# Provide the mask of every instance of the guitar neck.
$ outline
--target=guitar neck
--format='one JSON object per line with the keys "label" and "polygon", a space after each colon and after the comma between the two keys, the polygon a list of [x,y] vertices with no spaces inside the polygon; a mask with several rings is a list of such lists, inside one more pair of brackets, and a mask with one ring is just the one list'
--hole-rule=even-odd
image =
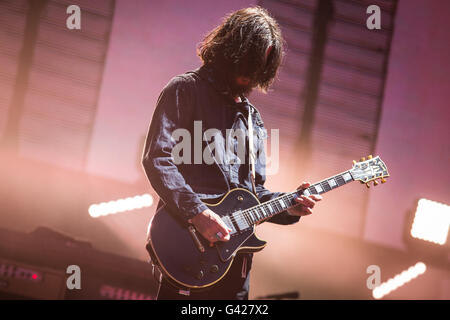
{"label": "guitar neck", "polygon": [[342,186],[354,180],[349,170],[318,182],[312,185],[308,189],[297,190],[286,194],[253,207],[243,210],[240,212],[242,216],[249,225],[253,225],[300,204],[294,200],[301,195],[322,194]]}

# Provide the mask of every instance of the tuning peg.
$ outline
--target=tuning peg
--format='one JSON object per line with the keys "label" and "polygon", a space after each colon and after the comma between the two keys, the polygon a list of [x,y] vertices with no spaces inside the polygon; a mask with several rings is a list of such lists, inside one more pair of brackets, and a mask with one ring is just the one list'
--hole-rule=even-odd
{"label": "tuning peg", "polygon": [[385,183],[387,181],[383,178],[381,178],[381,183]]}
{"label": "tuning peg", "polygon": [[360,160],[361,162],[364,161],[365,161],[365,157],[362,157]]}
{"label": "tuning peg", "polygon": [[353,166],[354,165],[358,162],[355,160],[351,161],[353,162]]}
{"label": "tuning peg", "polygon": [[375,180],[374,182],[374,186],[377,186],[379,184],[378,181]]}
{"label": "tuning peg", "polygon": [[372,159],[372,155],[370,155],[369,154],[368,159]]}
{"label": "tuning peg", "polygon": [[371,188],[370,187],[369,183],[366,183],[367,188]]}

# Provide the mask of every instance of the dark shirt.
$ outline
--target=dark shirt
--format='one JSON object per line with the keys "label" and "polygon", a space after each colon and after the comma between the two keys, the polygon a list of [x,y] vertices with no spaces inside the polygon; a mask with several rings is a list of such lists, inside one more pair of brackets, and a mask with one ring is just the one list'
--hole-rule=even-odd
{"label": "dark shirt", "polygon": [[[152,186],[160,197],[158,208],[165,203],[173,211],[186,221],[208,208],[200,199],[218,198],[234,188],[244,188],[253,192],[248,157],[248,136],[246,141],[245,158],[239,157],[238,143],[243,141],[227,135],[227,129],[240,129],[248,133],[247,117],[249,108],[253,108],[254,148],[258,155],[255,165],[255,183],[257,197],[261,203],[282,195],[280,192],[272,192],[265,188],[265,152],[262,140],[267,138],[267,132],[259,112],[251,104],[246,97],[242,97],[243,102],[235,102],[228,92],[227,87],[212,69],[203,66],[197,69],[172,78],[162,91],[159,97],[148,132],[142,160],[143,167]],[[300,217],[292,216],[285,211],[266,221],[281,224],[291,224],[298,221]],[[182,155],[186,161],[177,164],[172,155],[172,149],[181,142],[187,143]],[[176,141],[173,135],[175,129],[185,128],[190,134],[191,139]],[[212,137],[208,137],[205,131],[212,128],[219,129]],[[194,125],[197,120],[197,129],[195,133]],[[209,165],[205,160],[211,159]],[[204,158],[204,153],[210,156]]]}

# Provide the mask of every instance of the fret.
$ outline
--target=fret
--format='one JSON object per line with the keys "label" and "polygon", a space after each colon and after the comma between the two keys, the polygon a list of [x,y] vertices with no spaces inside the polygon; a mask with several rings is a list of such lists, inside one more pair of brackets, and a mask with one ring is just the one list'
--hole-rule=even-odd
{"label": "fret", "polygon": [[266,217],[270,216],[270,213],[268,207],[264,205],[262,208],[263,208],[263,212],[265,218]]}
{"label": "fret", "polygon": [[263,216],[261,210],[261,209],[259,206],[255,208],[255,211],[257,219],[260,220]]}
{"label": "fret", "polygon": [[323,192],[323,189],[321,185],[319,184],[321,183],[314,185],[315,191],[316,189],[317,194],[319,194]]}
{"label": "fret", "polygon": [[341,175],[340,175],[336,177],[336,179],[338,186],[341,186],[345,184],[345,180],[343,179]]}
{"label": "fret", "polygon": [[274,206],[272,203],[269,207],[271,208],[271,210],[269,215],[270,217],[278,213],[278,211]]}
{"label": "fret", "polygon": [[260,215],[259,214],[257,209],[255,208],[251,210],[252,214],[254,218],[253,218],[255,221],[255,223],[261,219]]}
{"label": "fret", "polygon": [[293,197],[292,199],[289,195],[285,195],[284,200],[288,208],[294,205],[293,201]]}
{"label": "fret", "polygon": [[274,213],[275,211],[273,208],[271,203],[269,202],[267,202],[267,206],[269,209],[270,214]]}
{"label": "fret", "polygon": [[262,216],[265,217],[267,216],[267,209],[265,205],[263,204],[261,204],[261,208]]}
{"label": "fret", "polygon": [[328,192],[328,191],[332,190],[332,189],[328,183],[329,182],[325,181],[321,183],[322,186],[324,190],[324,192]]}
{"label": "fret", "polygon": [[256,220],[257,222],[257,219],[254,214],[252,209],[248,210],[246,213],[245,211],[247,219],[253,222],[253,224]]}
{"label": "fret", "polygon": [[281,212],[280,207],[279,209],[278,203],[274,200],[272,200],[272,203],[275,208],[275,212]]}
{"label": "fret", "polygon": [[251,216],[253,220],[257,221],[259,218],[257,214],[257,213],[256,209],[252,209],[251,211],[250,209]]}
{"label": "fret", "polygon": [[308,188],[307,190],[311,196],[312,193],[313,194],[317,194],[317,193],[316,189],[312,186]]}
{"label": "fret", "polygon": [[346,183],[350,181],[352,181],[353,178],[352,177],[350,173],[349,172],[345,172],[342,176],[344,180]]}
{"label": "fret", "polygon": [[249,220],[253,221],[257,220],[257,217],[255,216],[254,209],[249,209],[246,211],[245,212]]}
{"label": "fret", "polygon": [[291,207],[295,205],[296,204],[298,203],[295,201],[295,197],[294,197],[291,195],[287,195],[288,208],[289,207]]}
{"label": "fret", "polygon": [[249,210],[243,210],[241,213],[241,214],[240,218],[243,219],[249,223],[249,224],[252,223],[253,220],[249,212]]}
{"label": "fret", "polygon": [[328,184],[332,190],[334,187],[337,187],[337,184],[334,178],[334,177],[330,179],[328,179]]}
{"label": "fret", "polygon": [[256,223],[259,219],[255,211],[256,210],[250,210],[250,219],[253,221],[252,224]]}
{"label": "fret", "polygon": [[277,211],[276,211],[271,203],[267,203],[267,206],[269,210],[269,216],[271,216],[275,214],[276,214]]}
{"label": "fret", "polygon": [[259,220],[260,219],[262,218],[262,215],[260,211],[260,208],[255,208],[256,214]]}
{"label": "fret", "polygon": [[288,207],[294,206],[296,204],[295,197],[295,196],[290,195],[292,194],[288,194],[284,197],[286,197],[286,199]]}
{"label": "fret", "polygon": [[323,190],[323,189],[320,185],[320,183],[317,183],[313,185],[310,187],[314,190],[315,194],[320,194]]}
{"label": "fret", "polygon": [[353,179],[350,173],[349,172],[345,172],[341,174],[336,176],[335,180],[337,181],[338,186],[341,186],[351,181],[353,181]]}
{"label": "fret", "polygon": [[323,192],[322,193],[328,192],[327,191],[327,187],[329,192],[330,189],[329,186],[326,181],[321,181],[320,183],[321,187],[323,190]]}
{"label": "fret", "polygon": [[260,207],[262,218],[265,218],[267,215],[266,207],[263,205]]}
{"label": "fret", "polygon": [[278,213],[280,211],[278,206],[276,202],[274,201],[271,202],[273,208],[276,213]]}
{"label": "fret", "polygon": [[278,203],[280,206],[282,210],[284,208],[284,204],[281,199],[278,199]]}
{"label": "fret", "polygon": [[242,218],[246,220],[249,225],[254,223],[254,220],[252,216],[251,217],[251,212],[245,211],[243,211],[242,214]]}
{"label": "fret", "polygon": [[258,210],[259,218],[260,220],[264,218],[265,217],[264,206],[262,205],[260,205],[257,210]]}
{"label": "fret", "polygon": [[273,216],[297,205],[295,198],[301,195],[309,196],[313,194],[321,194],[330,191],[343,185],[353,180],[353,178],[349,171],[333,176],[312,185],[310,187],[303,190],[297,190],[290,193],[286,193],[281,196],[243,211],[237,216],[233,214],[236,224],[242,232],[243,228],[248,228],[257,222]]}

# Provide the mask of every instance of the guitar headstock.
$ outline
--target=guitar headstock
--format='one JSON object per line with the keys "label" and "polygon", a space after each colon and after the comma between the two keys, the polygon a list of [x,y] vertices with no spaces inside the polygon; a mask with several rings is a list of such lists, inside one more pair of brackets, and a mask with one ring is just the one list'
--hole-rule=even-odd
{"label": "guitar headstock", "polygon": [[379,184],[377,180],[378,178],[381,183],[387,182],[385,178],[390,177],[386,166],[384,162],[377,156],[373,158],[370,154],[367,159],[367,161],[364,157],[360,159],[360,162],[353,161],[353,166],[350,170],[352,176],[355,181],[358,180],[369,188],[370,187],[369,183],[373,180],[375,186]]}

